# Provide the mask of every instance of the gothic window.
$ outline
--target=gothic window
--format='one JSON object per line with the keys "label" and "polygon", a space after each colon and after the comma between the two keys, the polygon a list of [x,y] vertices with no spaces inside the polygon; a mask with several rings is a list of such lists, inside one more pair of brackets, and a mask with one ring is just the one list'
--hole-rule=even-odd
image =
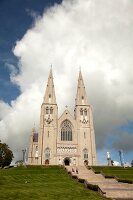
{"label": "gothic window", "polygon": [[53,114],[53,108],[51,106],[50,110],[50,114]]}
{"label": "gothic window", "polygon": [[88,151],[86,147],[84,150],[83,148],[83,154],[84,160],[88,160]]}
{"label": "gothic window", "polygon": [[67,120],[66,120],[62,123],[61,128],[61,141],[72,141],[72,124]]}
{"label": "gothic window", "polygon": [[45,150],[45,160],[49,159],[48,160],[51,158],[50,157],[50,149],[47,147]]}
{"label": "gothic window", "polygon": [[48,138],[49,136],[49,130],[48,132]]}
{"label": "gothic window", "polygon": [[46,114],[49,114],[49,109],[50,108],[46,107]]}
{"label": "gothic window", "polygon": [[87,109],[84,110],[84,115],[87,116]]}
{"label": "gothic window", "polygon": [[83,116],[83,109],[81,107],[80,111],[80,115]]}
{"label": "gothic window", "polygon": [[86,133],[84,131],[84,140],[86,137]]}

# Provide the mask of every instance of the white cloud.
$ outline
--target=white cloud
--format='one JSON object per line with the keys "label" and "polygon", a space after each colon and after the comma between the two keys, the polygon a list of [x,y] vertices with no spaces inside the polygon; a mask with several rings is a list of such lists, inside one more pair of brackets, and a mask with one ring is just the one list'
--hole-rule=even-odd
{"label": "white cloud", "polygon": [[[40,107],[44,93],[44,88],[46,84],[50,66],[52,64],[54,73],[56,94],[60,112],[61,114],[66,104],[72,110],[76,93],[76,88],[79,66],[82,66],[83,75],[85,80],[86,88],[90,101],[93,106],[97,142],[97,146],[100,148],[105,144],[105,140],[110,131],[116,127],[133,120],[133,108],[132,104],[133,96],[132,90],[133,80],[133,74],[132,70],[133,60],[133,51],[132,47],[133,43],[132,31],[133,33],[133,17],[132,13],[133,9],[133,4],[131,0],[114,0],[110,1],[104,0],[66,0],[60,5],[56,5],[46,10],[42,18],[37,18],[32,28],[27,31],[22,39],[15,44],[14,53],[19,59],[19,67],[20,71],[18,75],[13,74],[12,81],[20,86],[22,94],[12,103],[9,114],[5,110],[5,115],[1,121],[0,130],[5,130],[7,137],[7,141],[15,148],[14,138],[17,138],[17,146],[24,146],[28,142],[30,130],[35,120],[38,125]],[[6,104],[0,104],[4,113]]]}

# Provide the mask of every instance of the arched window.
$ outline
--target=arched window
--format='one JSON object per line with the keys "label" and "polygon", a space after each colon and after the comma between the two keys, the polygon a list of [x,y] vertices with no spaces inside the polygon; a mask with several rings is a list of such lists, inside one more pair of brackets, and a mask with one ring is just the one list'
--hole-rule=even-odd
{"label": "arched window", "polygon": [[83,109],[81,107],[80,111],[80,115],[83,116]]}
{"label": "arched window", "polygon": [[50,149],[47,147],[45,150],[45,160],[49,159],[48,160],[51,158],[50,157]]}
{"label": "arched window", "polygon": [[49,114],[49,109],[50,108],[46,107],[46,114]]}
{"label": "arched window", "polygon": [[87,116],[87,109],[84,110],[84,115]]}
{"label": "arched window", "polygon": [[70,121],[66,120],[62,123],[61,128],[61,141],[72,141],[72,125]]}
{"label": "arched window", "polygon": [[84,160],[88,160],[88,149],[86,148],[84,149],[83,150],[83,154]]}
{"label": "arched window", "polygon": [[53,109],[54,108],[50,107],[50,114],[53,114]]}

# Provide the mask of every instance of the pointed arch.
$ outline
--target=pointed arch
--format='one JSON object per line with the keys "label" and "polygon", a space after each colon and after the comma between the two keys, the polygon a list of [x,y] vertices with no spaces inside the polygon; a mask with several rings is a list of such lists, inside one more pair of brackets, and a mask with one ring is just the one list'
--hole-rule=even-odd
{"label": "pointed arch", "polygon": [[50,114],[53,114],[53,107],[50,107]]}
{"label": "pointed arch", "polygon": [[67,119],[63,121],[61,125],[61,141],[72,141],[72,123],[68,120]]}
{"label": "pointed arch", "polygon": [[83,116],[83,109],[81,107],[80,111],[80,115]]}
{"label": "pointed arch", "polygon": [[87,116],[87,108],[85,108],[84,111],[84,115]]}
{"label": "pointed arch", "polygon": [[83,150],[83,156],[84,160],[88,160],[88,150],[89,149],[85,148]]}
{"label": "pointed arch", "polygon": [[49,114],[49,107],[46,107],[46,114]]}

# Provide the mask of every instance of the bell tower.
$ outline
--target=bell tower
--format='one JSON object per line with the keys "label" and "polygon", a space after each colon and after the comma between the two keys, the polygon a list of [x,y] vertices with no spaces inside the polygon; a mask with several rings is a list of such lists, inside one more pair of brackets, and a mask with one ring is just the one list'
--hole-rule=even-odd
{"label": "bell tower", "polygon": [[53,78],[52,68],[51,67],[49,75],[46,89],[43,102],[41,107],[40,122],[39,141],[39,163],[42,164],[49,164],[51,165],[56,163],[56,156],[55,158],[56,152],[57,129],[58,115],[58,108],[57,106],[55,92]]}
{"label": "bell tower", "polygon": [[79,165],[82,165],[83,161],[84,162],[89,165],[95,165],[96,163],[96,155],[95,136],[93,123],[92,110],[92,109],[88,101],[85,88],[83,79],[81,71],[80,70],[79,75],[78,82],[77,93],[75,101],[75,119],[77,123],[77,134],[79,147],[78,150],[79,156],[80,154],[79,161]]}

